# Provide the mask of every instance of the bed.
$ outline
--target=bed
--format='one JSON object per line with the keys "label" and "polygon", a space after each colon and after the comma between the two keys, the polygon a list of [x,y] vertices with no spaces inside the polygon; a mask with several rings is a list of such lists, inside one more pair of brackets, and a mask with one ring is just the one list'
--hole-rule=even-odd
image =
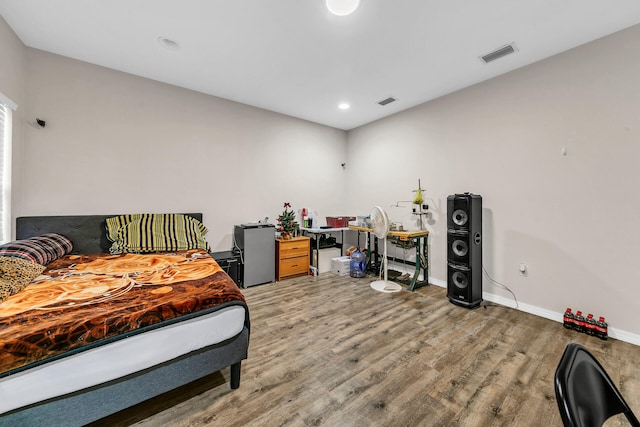
{"label": "bed", "polygon": [[[247,358],[250,326],[248,309],[238,287],[203,249],[178,250],[151,254],[109,254],[114,245],[107,237],[107,222],[121,215],[22,217],[16,219],[16,240],[55,233],[67,237],[73,244],[72,252],[49,263],[36,281],[0,305],[0,343],[3,347],[0,357],[0,425],[83,425],[100,419],[221,370],[230,366],[230,387],[234,389],[240,386],[241,361]],[[56,313],[73,309],[73,327],[65,327],[67,335],[62,338],[49,338]],[[103,274],[106,268],[109,272],[93,290],[98,294],[86,300],[86,290],[77,291],[75,283],[93,279],[91,275]],[[123,298],[141,304],[155,304],[153,308],[141,310],[108,308]],[[5,332],[32,328],[42,328],[37,338],[3,338]],[[31,356],[35,353],[23,343],[50,341],[52,352],[45,355]],[[119,268],[134,261],[153,265],[146,271],[141,266],[131,274],[121,274]],[[46,302],[39,305],[39,287],[49,290]],[[187,217],[202,221],[202,214],[183,214]],[[125,323],[122,319],[134,319],[135,327]],[[127,286],[120,284],[126,276]],[[52,282],[56,295],[49,289]],[[185,277],[198,279],[189,282]]]}

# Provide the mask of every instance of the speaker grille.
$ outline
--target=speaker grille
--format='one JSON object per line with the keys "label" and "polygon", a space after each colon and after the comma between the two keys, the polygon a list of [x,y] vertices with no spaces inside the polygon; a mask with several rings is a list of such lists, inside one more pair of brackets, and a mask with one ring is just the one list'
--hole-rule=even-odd
{"label": "speaker grille", "polygon": [[455,254],[459,257],[463,257],[467,255],[468,251],[468,246],[466,242],[462,240],[455,240],[452,245],[452,249]]}
{"label": "speaker grille", "polygon": [[457,272],[452,273],[452,279],[455,286],[460,289],[465,289],[468,285],[468,279],[466,274],[462,272]]}
{"label": "speaker grille", "polygon": [[457,209],[459,210],[454,211],[452,215],[452,219],[454,223],[458,226],[463,226],[467,223],[468,219],[468,215],[467,212],[461,209]]}

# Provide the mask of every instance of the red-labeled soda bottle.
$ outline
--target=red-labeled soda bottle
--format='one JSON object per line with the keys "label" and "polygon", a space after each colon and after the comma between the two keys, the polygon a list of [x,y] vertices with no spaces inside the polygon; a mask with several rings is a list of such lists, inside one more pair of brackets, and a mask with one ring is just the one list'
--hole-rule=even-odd
{"label": "red-labeled soda bottle", "polygon": [[572,329],[573,328],[574,318],[575,317],[573,313],[571,308],[567,308],[563,316],[563,326],[568,329]]}
{"label": "red-labeled soda bottle", "polygon": [[585,328],[584,329],[585,320],[580,310],[579,309],[576,313],[575,318],[575,322],[574,329],[578,331],[579,332],[584,332]]}
{"label": "red-labeled soda bottle", "polygon": [[596,321],[593,317],[593,314],[589,313],[585,321],[585,332],[589,335],[596,335]]}
{"label": "red-labeled soda bottle", "polygon": [[596,323],[596,335],[601,339],[606,340],[608,336],[608,325],[606,321],[605,323],[605,318],[601,316],[597,322]]}

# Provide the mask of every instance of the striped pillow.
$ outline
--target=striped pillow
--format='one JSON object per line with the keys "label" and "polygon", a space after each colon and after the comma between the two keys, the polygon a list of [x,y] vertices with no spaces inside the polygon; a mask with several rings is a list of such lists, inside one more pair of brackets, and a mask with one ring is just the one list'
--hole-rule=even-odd
{"label": "striped pillow", "polygon": [[[142,219],[145,219],[157,217],[173,217],[181,221],[181,217],[186,217],[182,214],[142,214],[129,214],[112,217],[106,219],[106,234],[109,241],[113,242],[117,240],[118,234],[128,223]],[[202,224],[203,230],[203,236],[207,232],[206,228]],[[185,216],[188,218],[193,218],[189,216]]]}
{"label": "striped pillow", "polygon": [[210,250],[208,243],[204,237],[209,230],[199,221],[189,216],[180,214],[133,214],[107,218],[107,236],[113,243],[109,252],[114,254],[127,253],[161,252],[194,249],[198,248]]}
{"label": "striped pillow", "polygon": [[45,265],[71,252],[73,247],[72,242],[66,237],[62,235],[54,233],[49,233],[27,239],[10,242],[0,246],[0,256],[17,257],[43,265]]}

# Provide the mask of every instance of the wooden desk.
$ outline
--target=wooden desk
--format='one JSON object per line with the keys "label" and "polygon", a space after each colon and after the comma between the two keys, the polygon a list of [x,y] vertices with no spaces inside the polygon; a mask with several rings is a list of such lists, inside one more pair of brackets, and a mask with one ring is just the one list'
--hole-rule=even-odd
{"label": "wooden desk", "polygon": [[[429,232],[426,230],[413,230],[411,231],[389,231],[386,237],[396,237],[401,241],[415,241],[416,245],[416,267],[413,276],[409,279],[405,280],[401,280],[390,278],[392,280],[408,285],[410,292],[419,287],[428,285],[428,238]],[[373,229],[365,227],[350,226],[347,228],[360,232],[373,233]],[[378,257],[377,240],[375,247],[376,260]],[[423,280],[417,280],[421,271],[423,272]],[[373,255],[371,251],[370,244],[371,239],[369,238],[368,251]],[[374,259],[372,255],[371,263]],[[378,267],[377,259],[375,263]]]}

